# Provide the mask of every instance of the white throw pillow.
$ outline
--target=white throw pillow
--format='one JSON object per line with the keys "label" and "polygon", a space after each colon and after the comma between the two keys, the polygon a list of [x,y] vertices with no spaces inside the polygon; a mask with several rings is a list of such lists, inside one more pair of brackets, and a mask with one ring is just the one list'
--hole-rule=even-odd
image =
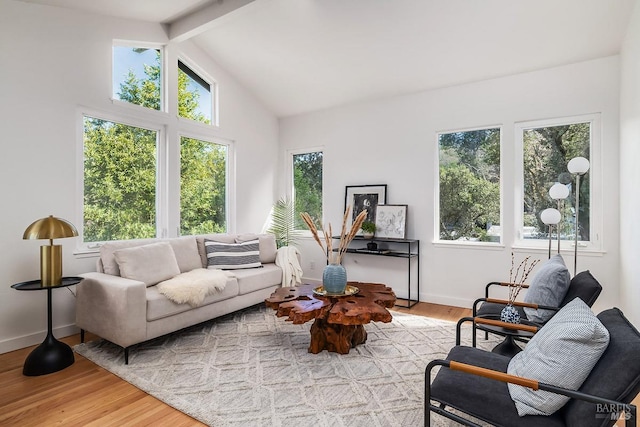
{"label": "white throw pillow", "polygon": [[166,242],[161,242],[152,244],[117,250],[114,255],[119,267],[121,277],[123,277],[144,282],[147,286],[151,286],[180,274],[180,270],[173,250],[170,244]]}
{"label": "white throw pillow", "polygon": [[[577,391],[609,345],[609,332],[586,304],[580,298],[576,298],[561,309],[552,319],[536,333],[523,350],[512,358],[506,373]],[[569,397],[539,390],[535,391],[529,388],[508,383],[508,389],[517,409],[519,416],[530,415],[551,415],[567,403]]]}
{"label": "white throw pillow", "polygon": [[[543,263],[534,276],[527,291],[524,298],[524,302],[555,307],[559,307],[567,292],[570,282],[570,275],[568,270],[561,255],[557,254]],[[543,323],[549,320],[556,312],[552,310],[536,309],[525,307],[524,309],[528,320],[539,323]]]}

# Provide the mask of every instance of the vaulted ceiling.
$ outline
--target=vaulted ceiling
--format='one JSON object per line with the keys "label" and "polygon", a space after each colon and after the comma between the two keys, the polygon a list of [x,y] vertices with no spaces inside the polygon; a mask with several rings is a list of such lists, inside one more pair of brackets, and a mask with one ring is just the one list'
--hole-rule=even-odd
{"label": "vaulted ceiling", "polygon": [[190,38],[259,99],[279,117],[294,115],[345,104],[455,85],[583,61],[618,54],[636,0],[294,0],[21,0],[29,2],[83,10],[88,12],[165,24],[169,38],[178,41]]}

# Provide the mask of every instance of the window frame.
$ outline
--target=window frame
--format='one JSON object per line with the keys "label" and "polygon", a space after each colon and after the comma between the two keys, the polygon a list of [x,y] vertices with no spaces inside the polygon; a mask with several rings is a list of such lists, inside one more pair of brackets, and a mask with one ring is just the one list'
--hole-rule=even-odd
{"label": "window frame", "polygon": [[[168,85],[166,76],[167,50],[165,45],[156,43],[140,42],[136,42],[124,40],[113,40],[111,47],[111,61],[110,74],[111,90],[110,97],[112,104],[118,107],[129,108],[138,113],[145,114],[149,114],[155,116],[160,113],[168,114]],[[113,49],[116,47],[142,48],[160,50],[160,75],[159,79],[160,83],[160,109],[156,110],[145,107],[141,105],[135,104],[115,98],[113,85],[114,75],[114,64]]]}
{"label": "window frame", "polygon": [[[187,118],[179,115],[177,106],[179,101],[178,96],[176,96],[176,115],[179,121],[187,123],[192,123],[208,127],[210,126],[219,127],[218,96],[219,89],[217,81],[200,67],[194,64],[188,57],[183,54],[179,54],[175,63],[176,71],[176,84],[180,68],[178,63],[182,63],[202,80],[210,85],[211,101],[211,122],[208,124]],[[176,94],[178,92],[176,86]]]}
{"label": "window frame", "polygon": [[[177,144],[178,160],[177,165],[176,180],[178,184],[177,201],[177,236],[181,236],[181,219],[180,215],[181,207],[181,176],[180,171],[181,163],[181,143],[183,137],[200,140],[212,144],[221,145],[227,148],[226,168],[225,179],[225,202],[226,206],[225,213],[226,233],[236,228],[231,224],[233,216],[229,214],[232,210],[232,203],[235,208],[235,180],[231,178],[235,176],[235,141],[213,136],[192,130],[179,129],[177,136]],[[193,122],[203,124],[202,122]]]}
{"label": "window frame", "polygon": [[[434,238],[432,242],[434,245],[451,246],[478,247],[485,247],[497,249],[505,247],[505,223],[504,219],[505,215],[505,208],[504,201],[505,197],[504,178],[504,153],[505,149],[503,144],[504,124],[494,124],[488,125],[449,129],[436,131],[435,136],[434,177]],[[499,182],[500,200],[500,224],[501,230],[499,242],[473,241],[447,240],[440,239],[440,139],[440,135],[453,133],[477,131],[488,129],[498,129],[500,141],[500,178]]]}
{"label": "window frame", "polygon": [[[539,249],[548,248],[548,239],[523,239],[524,214],[523,210],[524,198],[524,131],[533,129],[583,123],[590,123],[590,136],[589,157],[590,167],[588,173],[590,177],[589,195],[590,205],[590,220],[589,241],[579,241],[578,246],[581,250],[594,251],[601,251],[603,247],[602,243],[603,221],[603,204],[602,171],[601,163],[602,157],[602,133],[601,112],[580,115],[519,122],[514,123],[515,172],[514,181],[514,248],[529,249],[534,248]],[[574,240],[561,240],[561,251],[567,251],[574,250]],[[549,208],[556,207],[550,202]],[[572,182],[575,183],[575,177],[572,175]]]}
{"label": "window frame", "polygon": [[128,126],[140,128],[156,132],[156,198],[155,202],[156,216],[156,238],[166,235],[168,216],[165,208],[167,197],[167,170],[161,166],[166,163],[168,148],[166,126],[160,123],[132,117],[128,115],[94,110],[80,107],[77,111],[77,124],[78,144],[76,166],[80,176],[77,180],[77,187],[76,191],[78,200],[77,213],[81,225],[78,229],[78,238],[77,252],[93,252],[108,241],[92,242],[85,242],[84,237],[84,130],[84,118],[88,117],[107,121]]}
{"label": "window frame", "polygon": [[[286,182],[287,189],[286,193],[290,200],[295,200],[294,175],[294,170],[293,166],[294,156],[304,154],[318,152],[322,152],[323,156],[322,169],[322,223],[324,227],[325,209],[325,156],[326,152],[323,146],[318,146],[314,147],[300,148],[287,150],[285,154],[285,159],[287,183]],[[301,231],[304,237],[312,237],[311,231],[305,228],[296,231]]]}
{"label": "window frame", "polygon": [[[80,258],[95,256],[103,242],[84,242],[84,116],[151,130],[157,132],[156,157],[156,238],[180,236],[180,148],[182,136],[227,146],[227,158],[225,211],[227,232],[233,232],[235,228],[236,204],[235,141],[217,136],[214,131],[218,128],[219,107],[218,103],[219,89],[217,81],[172,45],[122,40],[114,39],[110,47],[110,77],[109,94],[110,104],[100,109],[80,105],[76,107],[76,138],[77,142],[76,165],[76,203],[77,223],[81,224],[74,254]],[[113,57],[113,50],[115,46],[157,49],[161,50],[160,89],[160,111],[113,98],[113,74],[114,70]],[[212,118],[210,124],[179,117],[177,113],[178,98],[177,94],[178,70],[178,59],[211,85],[212,95]]]}

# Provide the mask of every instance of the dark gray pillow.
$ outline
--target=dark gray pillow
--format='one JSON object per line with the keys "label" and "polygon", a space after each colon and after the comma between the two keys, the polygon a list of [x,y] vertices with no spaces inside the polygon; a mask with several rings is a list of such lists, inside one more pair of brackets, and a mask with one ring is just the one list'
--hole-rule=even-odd
{"label": "dark gray pillow", "polygon": [[[553,318],[534,335],[523,351],[515,355],[509,363],[506,373],[573,390],[578,390],[609,345],[610,336],[608,331],[587,305],[580,298],[576,298],[561,309]],[[520,416],[529,415],[551,415],[567,403],[569,397],[539,390],[535,391],[526,387],[508,384],[509,392]]]}
{"label": "dark gray pillow", "polygon": [[[555,307],[559,307],[567,292],[570,282],[570,275],[568,270],[561,255],[557,254],[545,262],[541,266],[534,276],[527,291],[524,298],[524,302]],[[528,320],[539,323],[544,323],[550,319],[556,312],[552,310],[548,310],[528,308],[524,308]]]}

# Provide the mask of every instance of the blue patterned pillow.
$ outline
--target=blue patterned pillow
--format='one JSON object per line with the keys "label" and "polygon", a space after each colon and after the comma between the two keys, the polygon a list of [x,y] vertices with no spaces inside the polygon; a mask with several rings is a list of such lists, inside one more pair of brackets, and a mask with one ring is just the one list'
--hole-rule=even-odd
{"label": "blue patterned pillow", "polygon": [[[609,332],[586,304],[580,298],[576,298],[561,309],[551,320],[537,332],[522,351],[514,356],[509,363],[506,373],[573,390],[578,390],[609,345]],[[567,403],[569,397],[539,390],[535,391],[529,388],[508,383],[508,388],[519,415],[551,415]]]}
{"label": "blue patterned pillow", "polygon": [[204,241],[207,258],[207,268],[212,269],[222,269],[224,270],[263,267],[260,260],[259,243],[258,239],[240,243],[222,243],[206,239]]}
{"label": "blue patterned pillow", "polygon": [[[568,290],[570,282],[570,275],[568,270],[561,255],[557,254],[545,262],[541,266],[534,276],[527,291],[524,298],[524,302],[555,307],[559,307]],[[528,307],[524,308],[528,320],[539,323],[543,323],[549,320],[556,312],[551,310],[535,309]]]}

